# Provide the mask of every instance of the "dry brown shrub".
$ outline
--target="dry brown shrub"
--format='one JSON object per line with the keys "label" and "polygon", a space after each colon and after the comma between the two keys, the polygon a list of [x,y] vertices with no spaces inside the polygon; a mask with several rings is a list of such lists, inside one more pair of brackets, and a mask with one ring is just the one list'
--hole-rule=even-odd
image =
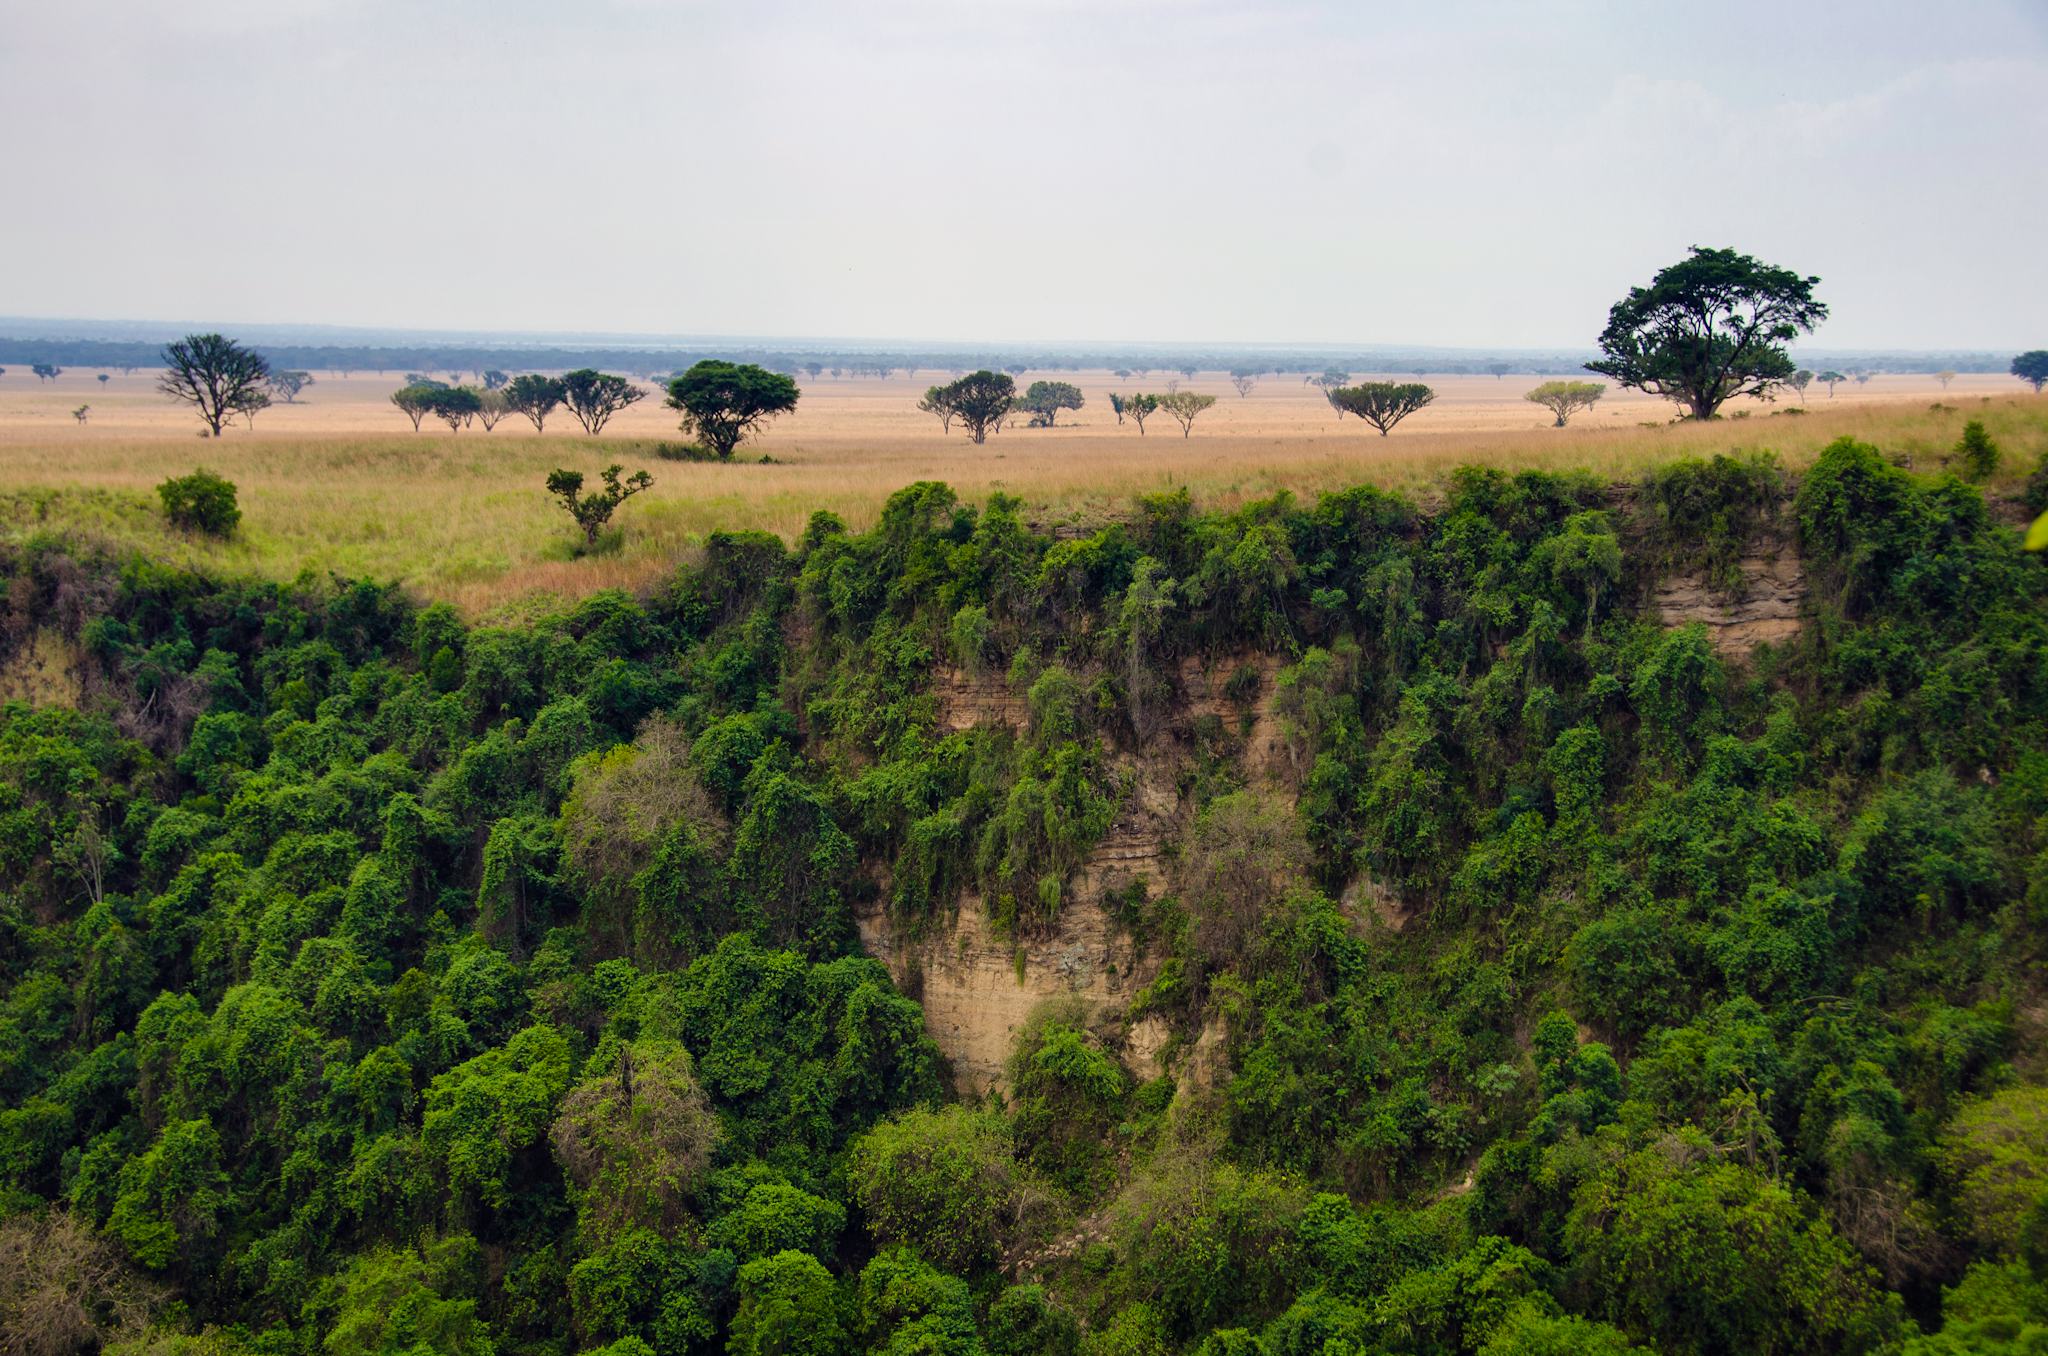
{"label": "dry brown shrub", "polygon": [[689,739],[677,722],[656,714],[640,726],[635,742],[579,762],[562,814],[563,836],[570,864],[592,889],[620,894],[650,864],[664,836],[678,823],[690,821],[721,847],[727,828],[713,799],[701,786],[689,762]]}
{"label": "dry brown shrub", "polygon": [[122,1336],[139,1336],[166,1295],[161,1287],[132,1270],[118,1247],[67,1212],[54,1210],[42,1214],[17,1216],[0,1223],[0,1356],[60,1356],[93,1351]]}
{"label": "dry brown shrub", "polygon": [[695,1079],[688,1051],[676,1043],[648,1040],[622,1047],[608,1072],[582,1081],[569,1091],[552,1132],[552,1142],[566,1177],[581,1190],[584,1227],[605,1238],[637,1226],[672,1232],[683,1222],[685,1200],[708,1166],[717,1136],[716,1118]]}
{"label": "dry brown shrub", "polygon": [[1180,892],[1189,914],[1194,951],[1206,964],[1218,968],[1256,964],[1263,927],[1289,894],[1307,882],[1312,858],[1292,805],[1279,796],[1242,790],[1216,799],[1196,822],[1179,865]]}

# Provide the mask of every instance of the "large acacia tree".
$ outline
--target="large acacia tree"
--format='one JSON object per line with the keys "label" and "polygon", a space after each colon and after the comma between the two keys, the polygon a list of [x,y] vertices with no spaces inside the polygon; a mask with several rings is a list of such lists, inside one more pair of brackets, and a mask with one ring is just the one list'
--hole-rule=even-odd
{"label": "large acacia tree", "polygon": [[946,386],[941,393],[945,401],[965,427],[972,441],[980,445],[992,429],[999,429],[1016,398],[1014,377],[984,369],[969,374]]}
{"label": "large acacia tree", "polygon": [[729,459],[740,441],[774,416],[795,410],[800,394],[797,383],[789,376],[754,365],[709,359],[698,362],[668,384],[666,405],[681,412],[683,429],[693,432],[722,459]]}
{"label": "large acacia tree", "polygon": [[2012,361],[2010,369],[2011,374],[2029,383],[2037,394],[2048,384],[2048,350],[2032,350],[2016,356]]}
{"label": "large acacia tree", "polygon": [[1828,307],[1812,297],[1819,280],[1765,264],[1732,250],[1694,247],[1687,259],[1659,271],[1648,288],[1634,288],[1614,306],[1599,342],[1605,359],[1587,364],[1588,369],[1611,377],[1624,386],[1672,399],[1697,419],[1711,418],[1726,400],[1741,395],[1766,395],[1796,370],[1783,344],[1813,329],[1828,316]]}
{"label": "large acacia tree", "polygon": [[1434,391],[1423,383],[1365,382],[1355,386],[1341,387],[1327,392],[1329,402],[1341,413],[1348,412],[1375,427],[1384,438],[1405,416],[1430,404],[1434,399]]}
{"label": "large acacia tree", "polygon": [[217,333],[191,335],[167,345],[161,353],[166,371],[157,384],[162,393],[195,408],[213,436],[219,436],[226,419],[269,403],[264,388],[271,376],[269,365],[261,354]]}
{"label": "large acacia tree", "polygon": [[1017,402],[1017,406],[1032,414],[1031,422],[1034,426],[1049,427],[1055,425],[1057,412],[1061,409],[1080,409],[1084,403],[1083,394],[1076,385],[1062,381],[1034,381]]}

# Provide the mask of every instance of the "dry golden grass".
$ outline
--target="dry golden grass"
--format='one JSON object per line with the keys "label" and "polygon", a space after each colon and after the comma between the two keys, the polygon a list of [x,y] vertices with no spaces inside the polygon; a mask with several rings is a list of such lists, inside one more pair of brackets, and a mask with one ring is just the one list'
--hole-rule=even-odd
{"label": "dry golden grass", "polygon": [[[681,437],[656,398],[628,411],[599,441],[507,422],[492,434],[433,426],[417,434],[385,401],[397,378],[322,376],[301,405],[272,408],[249,430],[202,442],[189,415],[154,395],[148,375],[116,377],[103,388],[85,372],[42,386],[11,373],[0,381],[0,523],[14,536],[52,527],[97,535],[175,560],[286,578],[308,569],[399,580],[483,616],[526,601],[639,584],[663,572],[713,528],[759,527],[793,538],[816,509],[832,510],[856,528],[871,523],[888,494],[917,479],[942,479],[971,501],[998,489],[1024,498],[1042,520],[1087,522],[1124,511],[1136,495],[1184,485],[1204,504],[1231,504],[1286,489],[1302,495],[1360,483],[1424,493],[1460,464],[1584,470],[1603,477],[1634,478],[1658,462],[1719,451],[1771,448],[1796,468],[1832,439],[1850,433],[1933,469],[1968,417],[1982,417],[2006,451],[2006,476],[2022,477],[2048,449],[2048,405],[2007,378],[1963,377],[1944,393],[1929,379],[1895,377],[1810,395],[1804,416],[1784,416],[1782,403],[1708,425],[1669,425],[1670,405],[1612,391],[1597,410],[1559,431],[1520,396],[1536,379],[1433,378],[1440,400],[1384,439],[1354,420],[1337,421],[1319,395],[1294,379],[1266,378],[1244,399],[1212,375],[1185,385],[1221,396],[1187,439],[1160,415],[1145,436],[1113,421],[1107,390],[1164,388],[1162,373],[1127,382],[1083,373],[1087,406],[1055,430],[1009,429],[977,448],[913,408],[922,388],[945,375],[929,371],[914,379],[825,381],[807,386],[798,415],[784,418],[742,455],[770,454],[775,464],[708,465],[655,460],[654,445]],[[613,460],[654,473],[656,488],[621,509],[616,548],[579,559],[572,526],[540,485],[555,465],[593,472]],[[152,487],[202,464],[237,482],[245,518],[239,538],[225,545],[192,540],[165,528]],[[83,400],[94,404],[93,421],[79,427],[68,412]]]}

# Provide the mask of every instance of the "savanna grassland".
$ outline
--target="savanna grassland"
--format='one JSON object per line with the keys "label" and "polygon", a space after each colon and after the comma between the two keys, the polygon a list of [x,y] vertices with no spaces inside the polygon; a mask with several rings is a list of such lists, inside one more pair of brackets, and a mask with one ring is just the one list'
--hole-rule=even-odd
{"label": "savanna grassland", "polygon": [[[1362,483],[1427,496],[1459,465],[1580,470],[1617,480],[1684,456],[1767,448],[1795,470],[1836,437],[1852,435],[1934,470],[1968,418],[1980,418],[2006,449],[2005,476],[2022,477],[2048,446],[2048,420],[2009,376],[1962,375],[1945,390],[1931,377],[1887,376],[1807,391],[1804,407],[1739,400],[1712,425],[1672,425],[1670,404],[1616,389],[1561,431],[1521,395],[1538,377],[1430,377],[1439,398],[1383,439],[1355,420],[1338,420],[1318,391],[1294,377],[1265,377],[1244,397],[1213,371],[1182,385],[1219,397],[1186,437],[1162,414],[1140,432],[1114,418],[1108,391],[1165,388],[1167,372],[1121,382],[1105,371],[1078,376],[1088,404],[1050,429],[1012,427],[979,448],[915,409],[925,385],[945,374],[809,380],[797,411],[745,445],[735,465],[664,462],[656,448],[683,438],[657,396],[624,411],[598,439],[584,438],[563,412],[540,437],[520,418],[454,435],[431,418],[417,434],[387,401],[399,375],[320,373],[296,404],[277,404],[217,440],[198,440],[191,412],[157,395],[151,372],[109,378],[77,368],[48,383],[15,371],[0,379],[0,528],[13,536],[61,528],[137,547],[156,558],[285,580],[305,570],[398,581],[480,617],[533,597],[572,598],[655,579],[713,529],[764,529],[792,541],[816,509],[832,511],[854,528],[872,524],[889,494],[916,480],[942,480],[973,501],[997,490],[1021,498],[1034,522],[1086,526],[1125,514],[1138,496],[1185,486],[1199,503],[1226,508],[1286,489],[1302,496]],[[593,473],[613,461],[654,472],[654,489],[625,507],[598,552],[579,556],[572,527],[540,485],[557,465]],[[165,527],[153,486],[203,464],[238,485],[244,517],[239,536],[227,544],[192,539]]]}

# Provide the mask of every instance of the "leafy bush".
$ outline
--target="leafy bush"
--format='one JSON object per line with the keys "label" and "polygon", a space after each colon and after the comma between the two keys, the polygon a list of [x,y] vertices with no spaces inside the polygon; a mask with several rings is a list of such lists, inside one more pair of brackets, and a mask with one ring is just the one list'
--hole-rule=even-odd
{"label": "leafy bush", "polygon": [[241,519],[235,484],[209,471],[200,469],[186,476],[168,479],[156,487],[167,519],[174,527],[226,539],[234,534]]}

